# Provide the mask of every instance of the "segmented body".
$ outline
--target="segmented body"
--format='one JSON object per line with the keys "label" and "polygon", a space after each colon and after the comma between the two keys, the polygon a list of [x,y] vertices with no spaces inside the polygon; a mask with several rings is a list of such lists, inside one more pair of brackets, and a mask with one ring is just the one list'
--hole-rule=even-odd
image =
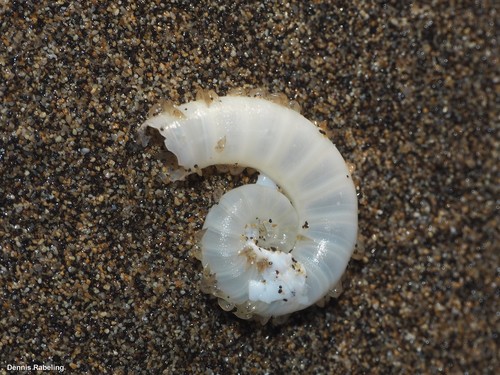
{"label": "segmented body", "polygon": [[210,211],[204,225],[205,233],[201,242],[201,260],[205,269],[204,289],[218,297],[220,306],[243,318],[257,317],[262,321],[303,309],[321,300],[338,284],[353,252],[357,235],[357,200],[355,187],[345,162],[336,148],[314,124],[292,109],[260,97],[231,96],[219,97],[209,92],[197,100],[172,107],[149,119],[141,126],[156,128],[164,138],[167,149],[176,155],[179,165],[191,172],[213,165],[219,164],[257,169],[266,179],[260,178],[257,184],[246,185],[228,192]]}

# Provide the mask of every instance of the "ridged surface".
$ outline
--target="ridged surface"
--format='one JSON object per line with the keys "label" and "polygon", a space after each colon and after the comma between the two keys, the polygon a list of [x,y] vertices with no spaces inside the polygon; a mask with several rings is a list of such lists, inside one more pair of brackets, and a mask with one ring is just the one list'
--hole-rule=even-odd
{"label": "ridged surface", "polygon": [[[202,101],[194,101],[177,107],[183,114],[183,118],[166,113],[162,113],[146,121],[144,126],[156,127],[165,138],[165,146],[176,155],[181,166],[195,170],[216,164],[228,164],[255,168],[271,178],[281,189],[293,206],[299,220],[291,235],[297,240],[291,254],[306,270],[307,301],[288,303],[281,301],[270,303],[250,303],[249,312],[261,316],[276,316],[302,309],[316,302],[323,297],[339,282],[353,251],[357,234],[357,199],[354,185],[342,157],[331,141],[321,134],[316,126],[295,111],[260,98],[228,96],[219,98],[209,105]],[[238,306],[243,305],[248,297],[248,283],[258,272],[255,267],[249,267],[247,260],[241,253],[246,241],[242,238],[246,221],[264,213],[271,215],[274,224],[287,219],[278,211],[272,215],[273,204],[272,200],[277,192],[267,195],[270,189],[266,188],[260,194],[257,187],[256,191],[234,192],[234,196],[221,199],[220,205],[210,211],[205,223],[206,233],[202,242],[202,261],[216,276],[219,296]]]}

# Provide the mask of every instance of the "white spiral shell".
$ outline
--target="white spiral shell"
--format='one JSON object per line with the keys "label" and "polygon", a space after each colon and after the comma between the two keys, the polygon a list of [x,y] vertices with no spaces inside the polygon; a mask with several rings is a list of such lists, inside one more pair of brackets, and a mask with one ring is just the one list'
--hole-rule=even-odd
{"label": "white spiral shell", "polygon": [[221,164],[242,167],[251,167],[261,172],[258,182],[234,189],[223,196],[218,204],[211,208],[204,225],[205,232],[201,242],[201,260],[205,270],[203,285],[204,290],[219,297],[219,304],[226,310],[236,309],[235,314],[242,318],[256,317],[265,323],[269,318],[285,315],[305,308],[321,300],[338,284],[353,252],[357,235],[357,200],[355,187],[343,158],[329,139],[322,134],[316,126],[294,110],[260,97],[231,96],[219,97],[210,92],[199,96],[198,100],[177,106],[169,106],[161,113],[148,119],[140,129],[155,128],[163,135],[166,148],[177,156],[179,165],[191,172],[213,165]]}

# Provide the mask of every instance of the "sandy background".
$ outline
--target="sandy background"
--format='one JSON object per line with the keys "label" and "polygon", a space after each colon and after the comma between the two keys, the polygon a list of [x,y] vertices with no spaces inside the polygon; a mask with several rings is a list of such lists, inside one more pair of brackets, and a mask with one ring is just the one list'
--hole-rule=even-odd
{"label": "sandy background", "polygon": [[[499,137],[498,12],[492,1],[464,2],[435,1],[403,6],[403,2],[266,1],[177,1],[151,1],[101,5],[97,2],[29,1],[0,1],[0,373],[5,373],[10,365],[63,365],[67,373],[317,373],[388,374],[478,373],[491,374],[498,368],[499,290]],[[362,260],[350,262],[342,298],[295,314],[285,325],[276,327],[243,321],[221,310],[213,300],[199,292],[200,264],[193,256],[193,239],[216,195],[248,180],[215,173],[166,186],[160,177],[164,167],[156,147],[140,148],[134,134],[151,106],[166,97],[178,102],[192,99],[198,87],[212,88],[222,95],[234,87],[265,87],[299,101],[304,115],[315,122],[326,121],[339,150],[356,168],[354,176],[359,187],[359,220],[366,251]]]}

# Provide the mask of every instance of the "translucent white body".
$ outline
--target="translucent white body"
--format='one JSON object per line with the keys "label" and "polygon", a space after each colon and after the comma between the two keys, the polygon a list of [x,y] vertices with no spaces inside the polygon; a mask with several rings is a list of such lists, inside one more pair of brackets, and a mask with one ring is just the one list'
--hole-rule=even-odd
{"label": "translucent white body", "polygon": [[[236,314],[243,318],[256,316],[263,320],[303,309],[319,301],[338,284],[353,252],[357,235],[357,201],[355,188],[346,164],[335,146],[319,130],[316,126],[294,110],[261,98],[236,96],[218,97],[210,103],[199,100],[176,106],[176,110],[164,112],[147,120],[142,126],[156,128],[164,138],[167,149],[177,156],[179,165],[191,171],[197,171],[207,166],[221,164],[255,168],[266,176],[262,183],[243,186],[228,192],[210,212],[205,221],[201,260],[212,281],[211,292],[223,300],[221,306],[228,310],[236,308]],[[272,182],[279,186],[280,190],[274,189]]]}

